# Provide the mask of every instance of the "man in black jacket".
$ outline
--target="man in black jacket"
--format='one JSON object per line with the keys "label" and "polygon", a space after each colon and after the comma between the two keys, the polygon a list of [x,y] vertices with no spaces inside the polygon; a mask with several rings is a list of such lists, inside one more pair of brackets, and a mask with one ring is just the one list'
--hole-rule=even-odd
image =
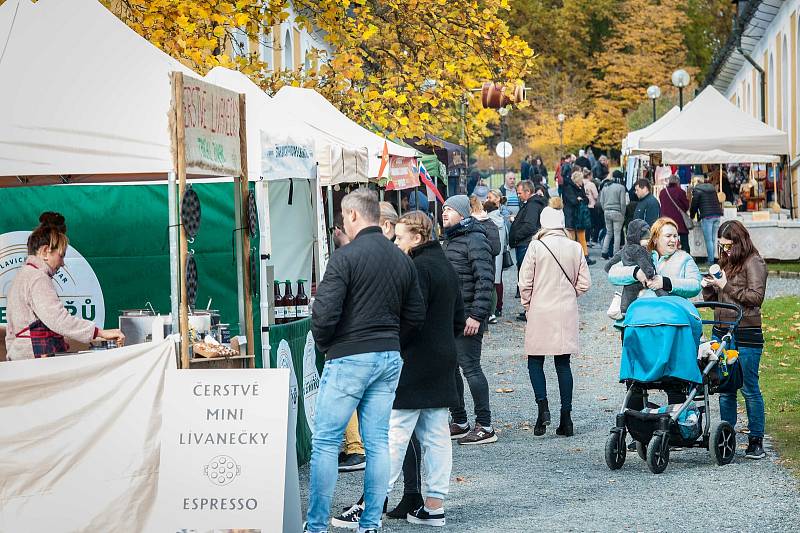
{"label": "man in black jacket", "polygon": [[639,179],[635,184],[635,193],[638,198],[638,202],[632,219],[640,219],[645,221],[651,227],[660,216],[660,204],[652,193],[652,186],[647,179]]}
{"label": "man in black jacket", "polygon": [[312,316],[312,332],[318,348],[327,355],[317,398],[311,464],[309,505],[306,532],[328,531],[329,512],[337,478],[339,446],[350,416],[357,408],[361,419],[361,431],[368,457],[365,476],[365,507],[360,524],[363,529],[379,528],[389,477],[388,432],[389,419],[402,366],[400,352],[400,327],[418,328],[424,323],[425,310],[413,261],[382,235],[379,225],[380,210],[377,195],[363,188],[348,195],[341,201],[345,232],[352,240],[348,245],[334,252],[318,288]]}
{"label": "man in black jacket", "polygon": [[716,188],[706,178],[703,182],[692,189],[692,199],[690,209],[690,217],[695,218],[696,215],[700,223],[704,238],[707,254],[707,264],[710,265],[715,262],[715,257],[717,234],[720,223],[720,219],[724,212],[723,208],[719,201]]}
{"label": "man in black jacket", "polygon": [[460,373],[455,377],[459,395],[459,408],[452,409],[451,438],[457,438],[459,444],[482,444],[496,441],[497,437],[491,425],[491,415],[488,383],[480,363],[483,335],[492,309],[494,286],[494,264],[485,230],[471,215],[469,199],[464,194],[449,197],[443,208],[443,223],[445,230],[445,254],[458,274],[466,319],[466,324],[463,334],[456,339],[458,363],[468,383],[475,407],[476,425],[470,430],[464,402],[464,385]]}
{"label": "man in black jacket", "polygon": [[[516,188],[520,203],[520,210],[512,223],[509,233],[509,246],[514,249],[518,275],[527,250],[532,238],[540,229],[540,217],[542,210],[547,206],[546,187],[539,187],[534,190],[533,184],[529,181],[521,181]],[[521,312],[517,319],[525,320],[525,314]]]}

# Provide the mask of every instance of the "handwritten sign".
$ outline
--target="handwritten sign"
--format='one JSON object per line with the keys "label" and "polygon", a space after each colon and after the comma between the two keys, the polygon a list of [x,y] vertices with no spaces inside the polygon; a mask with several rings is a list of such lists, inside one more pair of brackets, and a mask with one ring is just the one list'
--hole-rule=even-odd
{"label": "handwritten sign", "polygon": [[206,531],[214,529],[247,529],[264,532],[277,532],[283,530],[289,400],[289,369],[230,369],[219,372],[204,370],[176,370],[167,373],[160,463],[157,522],[160,531]]}
{"label": "handwritten sign", "polygon": [[200,169],[231,176],[238,176],[242,175],[241,162],[239,94],[184,75],[182,96],[183,124],[185,135],[186,166],[190,169]]}
{"label": "handwritten sign", "polygon": [[417,159],[413,157],[406,157],[390,156],[389,167],[389,180],[386,186],[386,191],[397,190],[419,187],[420,183],[419,178],[419,169]]}

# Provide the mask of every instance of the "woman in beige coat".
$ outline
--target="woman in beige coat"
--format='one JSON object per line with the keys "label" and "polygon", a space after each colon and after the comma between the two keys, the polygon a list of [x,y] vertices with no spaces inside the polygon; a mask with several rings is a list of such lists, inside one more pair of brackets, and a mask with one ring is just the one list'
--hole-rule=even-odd
{"label": "woman in beige coat", "polygon": [[528,369],[538,407],[538,416],[534,430],[534,435],[543,435],[550,420],[545,377],[543,368],[545,356],[553,356],[559,384],[561,403],[561,419],[556,434],[566,436],[573,436],[573,424],[571,418],[573,379],[570,367],[570,355],[578,352],[579,323],[577,297],[588,291],[591,285],[589,269],[580,244],[570,239],[565,230],[563,210],[547,207],[541,213],[541,230],[532,241],[522,265],[519,284],[522,303],[528,318],[525,333],[525,352],[528,357]]}

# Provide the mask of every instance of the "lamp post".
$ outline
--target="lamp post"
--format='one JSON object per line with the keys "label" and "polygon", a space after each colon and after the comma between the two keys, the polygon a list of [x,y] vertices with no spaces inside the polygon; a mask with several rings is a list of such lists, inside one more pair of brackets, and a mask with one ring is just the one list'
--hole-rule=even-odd
{"label": "lamp post", "polygon": [[[506,139],[505,117],[509,114],[509,107],[499,107],[498,112],[501,118],[501,134],[503,146],[505,147]],[[506,171],[506,151],[504,148],[503,152],[503,179],[505,179]]]}
{"label": "lamp post", "polygon": [[683,107],[683,88],[688,86],[690,82],[690,76],[684,69],[680,69],[673,72],[671,78],[672,84],[679,89],[679,107],[681,111]]}
{"label": "lamp post", "polygon": [[559,124],[560,146],[560,152],[559,156],[562,156],[564,151],[563,146],[563,125],[566,117],[564,113],[559,113],[557,117]]}
{"label": "lamp post", "polygon": [[651,85],[647,90],[647,96],[652,100],[653,118],[654,123],[657,119],[656,105],[656,101],[661,95],[661,91],[659,87],[655,85]]}

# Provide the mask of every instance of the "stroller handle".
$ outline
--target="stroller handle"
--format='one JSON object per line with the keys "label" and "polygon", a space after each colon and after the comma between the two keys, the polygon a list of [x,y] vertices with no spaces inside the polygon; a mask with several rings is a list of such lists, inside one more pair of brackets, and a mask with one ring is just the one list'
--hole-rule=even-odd
{"label": "stroller handle", "polygon": [[694,302],[695,307],[699,309],[703,308],[718,309],[726,309],[734,311],[737,313],[737,317],[735,321],[729,324],[735,329],[743,317],[743,311],[741,307],[735,304],[721,302],[710,301],[706,302]]}

